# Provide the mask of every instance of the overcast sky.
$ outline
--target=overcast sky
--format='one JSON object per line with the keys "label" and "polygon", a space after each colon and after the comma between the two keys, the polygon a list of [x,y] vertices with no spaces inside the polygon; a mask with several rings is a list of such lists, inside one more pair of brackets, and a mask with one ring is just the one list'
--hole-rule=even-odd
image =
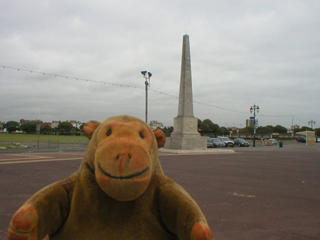
{"label": "overcast sky", "polygon": [[0,121],[39,119],[48,122],[56,120],[102,121],[110,116],[128,114],[145,119],[145,101],[144,78],[139,71],[144,70],[152,72],[149,96],[148,120],[156,120],[167,125],[173,125],[173,119],[177,116],[183,34],[188,34],[190,39],[194,109],[194,115],[202,120],[208,118],[221,126],[245,127],[245,120],[251,116],[249,109],[254,103],[260,106],[260,112],[256,115],[260,125],[279,125],[290,127],[292,123],[306,127],[311,120],[316,122],[315,128],[320,126],[320,47],[320,1],[281,1],[197,0],[193,1],[179,0],[140,1],[136,0],[74,1],[53,0],[49,1],[2,0],[0,4]]}

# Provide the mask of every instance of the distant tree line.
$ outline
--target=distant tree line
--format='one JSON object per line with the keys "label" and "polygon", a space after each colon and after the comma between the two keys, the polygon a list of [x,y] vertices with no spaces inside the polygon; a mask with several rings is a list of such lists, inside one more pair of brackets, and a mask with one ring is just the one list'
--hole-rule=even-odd
{"label": "distant tree line", "polygon": [[[51,126],[44,124],[41,125],[40,134],[48,134],[71,135],[79,135],[82,131],[84,124],[79,127],[81,128],[76,128],[69,122],[60,122],[57,128],[52,128]],[[206,119],[202,120],[198,119],[198,131],[203,135],[212,136],[229,135],[232,130],[225,127],[221,127],[217,124],[212,122],[210,119]],[[28,122],[21,124],[15,121],[9,121],[3,125],[1,130],[6,129],[10,133],[18,131],[22,131],[29,134],[33,134],[36,133],[38,123],[34,122]],[[280,125],[272,126],[271,124],[266,126],[260,126],[256,128],[256,133],[259,134],[283,133],[287,133],[288,130],[284,127]],[[173,126],[161,128],[167,136],[170,136],[174,129]],[[314,131],[309,127],[304,126],[294,129],[294,133],[305,131]],[[244,128],[237,130],[241,132],[253,134],[253,126],[249,126]],[[320,137],[320,128],[314,129],[316,135]]]}
{"label": "distant tree line", "polygon": [[[203,121],[199,119],[198,120],[198,131],[199,131],[201,135],[215,136],[229,135],[232,130],[231,128],[221,127],[217,124],[212,122],[212,120],[208,119],[204,119]],[[272,126],[273,125],[268,125],[266,126],[260,126],[256,128],[256,133],[259,134],[285,133],[289,131],[284,127],[280,125]],[[303,131],[315,131],[316,136],[320,136],[320,128],[317,128],[313,130],[307,126],[303,126],[298,128],[294,129],[294,133],[295,133]],[[239,132],[253,134],[254,130],[253,126],[249,126],[244,128],[238,129]],[[165,132],[166,136],[170,136],[174,129],[173,127],[166,127],[162,129]]]}
{"label": "distant tree line", "polygon": [[[76,128],[69,122],[60,122],[57,128],[53,128],[50,126],[46,124],[41,124],[40,134],[45,134],[50,135],[48,134],[55,135],[53,134],[64,135],[78,135],[82,132],[83,126],[84,124],[79,127],[81,128]],[[14,121],[9,121],[2,127],[7,129],[7,132],[12,133],[13,133],[17,131],[22,131],[28,134],[33,134],[37,133],[37,127],[38,123],[32,121],[24,123],[20,125],[18,122]]]}
{"label": "distant tree line", "polygon": [[[284,127],[280,125],[276,125],[275,127],[271,125],[266,125],[268,126],[260,126],[256,128],[256,133],[265,133],[269,134],[274,133],[286,133],[288,132],[287,128]],[[248,132],[253,134],[254,130],[253,126],[249,126],[242,129],[241,128],[242,132]]]}
{"label": "distant tree line", "polygon": [[225,127],[220,127],[218,124],[214,123],[209,119],[204,119],[203,121],[199,119],[198,120],[198,131],[199,131],[201,135],[205,135],[215,137],[225,135],[223,136],[227,136],[230,134],[230,130]]}

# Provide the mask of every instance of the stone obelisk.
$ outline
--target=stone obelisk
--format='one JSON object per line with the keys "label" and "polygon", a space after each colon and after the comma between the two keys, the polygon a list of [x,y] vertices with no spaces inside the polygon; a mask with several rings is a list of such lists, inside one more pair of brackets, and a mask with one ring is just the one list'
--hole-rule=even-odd
{"label": "stone obelisk", "polygon": [[201,149],[207,149],[206,139],[201,137],[201,136],[197,130],[198,128],[198,119],[194,117],[193,106],[192,80],[191,73],[191,63],[190,52],[189,35],[184,35],[183,38],[182,56],[181,67],[180,84],[179,101],[178,112],[178,116],[174,118],[174,130],[170,138],[168,138],[166,143],[165,148],[172,149],[192,150]]}

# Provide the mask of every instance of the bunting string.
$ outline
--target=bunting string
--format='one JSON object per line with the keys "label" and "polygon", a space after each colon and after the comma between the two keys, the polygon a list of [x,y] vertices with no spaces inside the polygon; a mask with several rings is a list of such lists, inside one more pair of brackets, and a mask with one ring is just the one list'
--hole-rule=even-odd
{"label": "bunting string", "polygon": [[[102,81],[95,80],[63,75],[37,71],[19,68],[1,65],[0,66],[3,69],[7,69],[20,71],[32,73],[39,74],[47,76],[51,76],[55,77],[68,79],[72,80],[90,82],[95,83],[106,84],[114,86],[125,87],[131,88],[140,89],[144,90],[146,88],[142,87],[129,85],[110,82]],[[204,103],[197,101],[193,101],[193,103],[198,104],[204,106],[210,107],[223,110],[238,113],[245,114],[247,115],[251,113],[247,112],[221,107],[210,104]],[[179,97],[161,91],[155,90],[149,87],[149,91],[163,95],[169,96],[169,97],[178,99]],[[279,118],[288,117],[294,117],[293,115],[271,115],[259,114],[259,116],[264,117],[275,117]],[[296,119],[304,123],[306,123],[305,122],[295,117]]]}

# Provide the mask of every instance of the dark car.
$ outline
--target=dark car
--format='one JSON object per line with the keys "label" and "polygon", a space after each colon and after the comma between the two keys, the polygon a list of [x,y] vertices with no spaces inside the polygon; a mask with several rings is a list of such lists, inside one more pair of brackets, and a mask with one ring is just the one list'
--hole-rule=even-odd
{"label": "dark car", "polygon": [[297,138],[296,139],[296,140],[299,144],[299,142],[302,143],[306,143],[306,138],[304,137],[299,137]]}
{"label": "dark car", "polygon": [[234,141],[234,145],[236,146],[243,147],[249,147],[249,143],[243,139],[241,138],[237,138],[232,141]]}
{"label": "dark car", "polygon": [[224,143],[218,139],[216,138],[208,138],[207,141],[207,147],[210,148],[224,147],[226,146],[225,143]]}

